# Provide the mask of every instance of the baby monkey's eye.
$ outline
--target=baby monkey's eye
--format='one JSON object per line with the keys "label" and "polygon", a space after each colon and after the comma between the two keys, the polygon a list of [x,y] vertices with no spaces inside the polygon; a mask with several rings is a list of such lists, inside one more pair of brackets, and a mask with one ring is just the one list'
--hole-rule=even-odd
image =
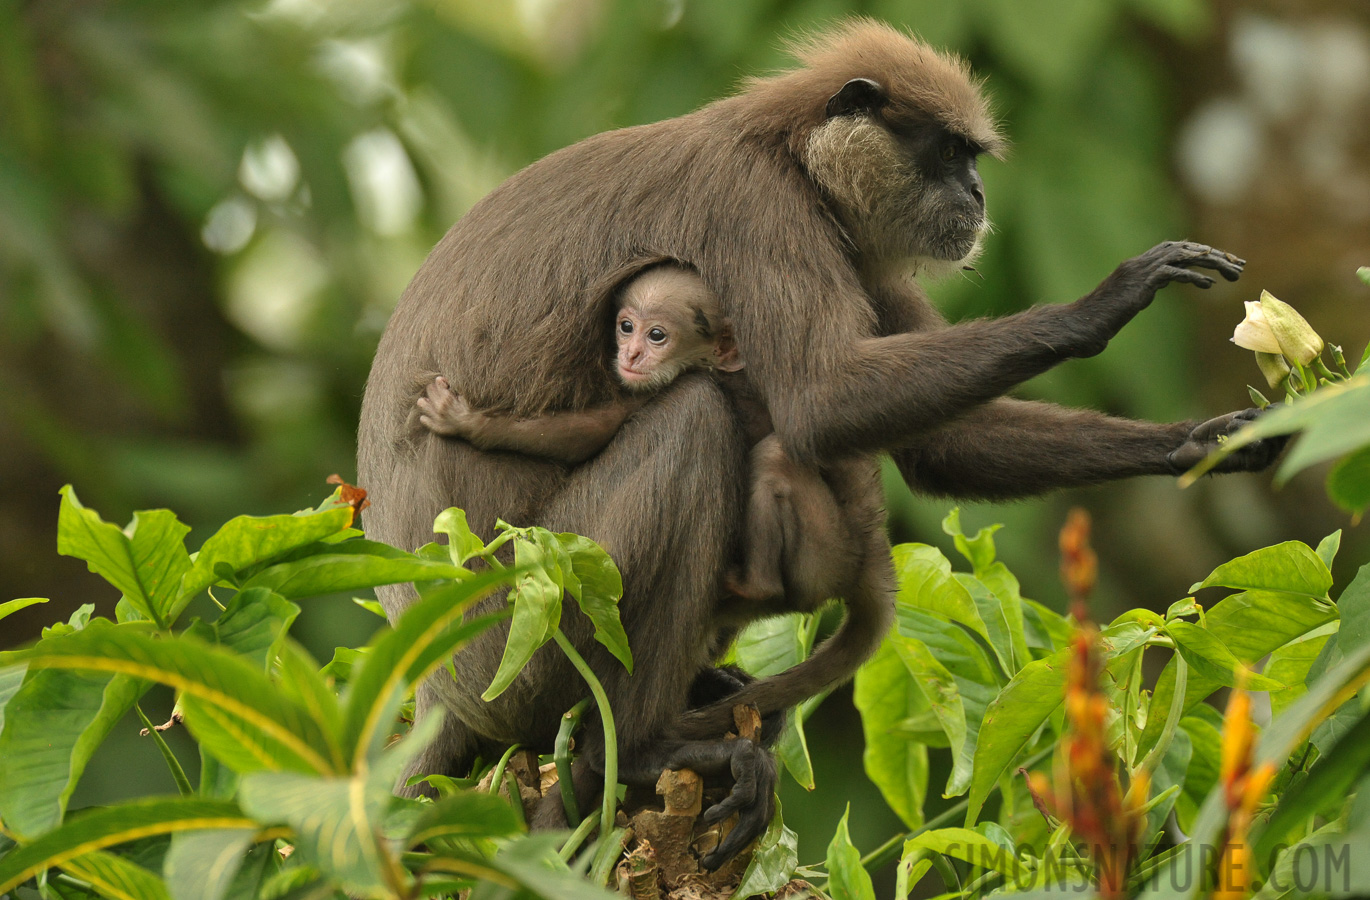
{"label": "baby monkey's eye", "polygon": [[953,143],[944,146],[941,154],[943,161],[950,162],[956,159],[959,155],[959,148]]}
{"label": "baby monkey's eye", "polygon": [[619,322],[619,332],[625,335],[629,335],[633,333],[633,326],[631,321],[625,318]]}
{"label": "baby monkey's eye", "polygon": [[665,342],[667,338],[666,332],[662,329],[658,327],[654,327],[648,331],[648,338],[651,343],[656,344],[660,344]]}

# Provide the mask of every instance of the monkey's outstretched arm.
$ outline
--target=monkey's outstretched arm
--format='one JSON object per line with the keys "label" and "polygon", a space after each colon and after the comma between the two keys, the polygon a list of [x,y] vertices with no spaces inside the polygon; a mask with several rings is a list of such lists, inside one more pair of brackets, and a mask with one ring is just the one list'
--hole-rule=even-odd
{"label": "monkey's outstretched arm", "polygon": [[471,408],[462,397],[454,392],[445,378],[437,376],[417,402],[421,423],[434,433],[466,440],[481,450],[506,450],[573,464],[580,463],[601,451],[618,431],[627,417],[642,406],[644,399],[633,398],[582,410],[549,413],[531,419],[485,413]]}
{"label": "monkey's outstretched arm", "polygon": [[[805,390],[775,389],[776,379],[760,378],[777,433],[788,451],[802,462],[832,458],[849,452],[907,446],[1067,359],[1096,355],[1133,317],[1151,303],[1158,289],[1174,281],[1207,288],[1215,279],[1191,267],[1209,269],[1234,282],[1244,268],[1243,260],[1207,246],[1185,242],[1167,242],[1122,264],[1093,291],[1073,303],[1035,307],[1011,316],[967,322],[947,327],[860,339],[847,357],[837,357],[818,371],[800,373]],[[1180,443],[1173,439],[1167,453]]]}
{"label": "monkey's outstretched arm", "polygon": [[[1220,435],[1230,434],[1255,417],[1257,410],[1234,413],[1201,423],[1196,421],[1160,424],[1108,416],[1096,412],[1004,398],[972,409],[956,420],[932,432],[914,446],[891,453],[910,487],[933,494],[983,499],[1010,499],[1065,487],[1093,484],[1134,475],[1179,474],[1219,445]],[[1270,465],[1283,446],[1283,441],[1260,441],[1239,452],[1225,462],[1225,471],[1255,471]]]}

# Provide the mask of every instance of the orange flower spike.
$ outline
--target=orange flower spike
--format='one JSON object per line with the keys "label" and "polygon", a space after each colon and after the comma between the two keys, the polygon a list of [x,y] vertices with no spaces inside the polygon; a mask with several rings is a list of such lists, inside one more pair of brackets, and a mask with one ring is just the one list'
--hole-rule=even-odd
{"label": "orange flower spike", "polygon": [[[1059,546],[1061,554],[1061,578],[1073,603],[1080,610],[1093,590],[1097,580],[1097,557],[1089,544],[1090,526],[1090,515],[1082,508],[1076,507],[1071,510],[1059,536]],[[1077,610],[1076,619],[1084,618]]]}
{"label": "orange flower spike", "polygon": [[1250,714],[1251,701],[1248,693],[1244,688],[1247,672],[1243,666],[1237,670],[1237,685],[1232,692],[1224,719],[1220,756],[1220,780],[1224,787],[1225,797],[1229,809],[1236,809],[1240,804],[1244,777],[1250,768],[1254,734]]}

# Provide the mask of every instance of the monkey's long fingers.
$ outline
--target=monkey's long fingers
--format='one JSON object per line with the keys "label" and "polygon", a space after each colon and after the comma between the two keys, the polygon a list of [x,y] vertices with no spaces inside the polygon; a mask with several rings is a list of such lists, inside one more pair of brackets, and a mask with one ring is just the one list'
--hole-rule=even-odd
{"label": "monkey's long fingers", "polygon": [[768,791],[760,801],[741,812],[737,823],[715,850],[701,859],[701,864],[710,871],[716,870],[758,837],[764,833],[774,815],[774,791]]}
{"label": "monkey's long fingers", "polygon": [[1162,246],[1166,248],[1165,261],[1170,265],[1180,267],[1197,267],[1215,270],[1228,281],[1237,281],[1241,274],[1247,261],[1225,251],[1205,245],[1188,242],[1178,242]]}

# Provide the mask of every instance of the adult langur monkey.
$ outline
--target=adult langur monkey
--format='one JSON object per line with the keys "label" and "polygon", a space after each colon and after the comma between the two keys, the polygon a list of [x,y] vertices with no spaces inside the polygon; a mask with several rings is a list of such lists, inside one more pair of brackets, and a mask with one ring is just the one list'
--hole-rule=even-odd
{"label": "adult langur monkey", "polygon": [[[1011,388],[1067,359],[1095,355],[1171,281],[1210,287],[1209,270],[1235,281],[1244,261],[1204,245],[1168,242],[1122,264],[1093,291],[1073,303],[1037,306],[1007,317],[946,325],[914,281],[915,274],[961,265],[975,254],[987,224],[976,155],[999,151],[1001,139],[967,67],[888,27],[858,20],[797,50],[799,69],[750,82],[740,93],[677,119],[596,135],[527,167],[478,203],[436,246],[402,297],[379,346],[362,405],[358,477],[374,501],[364,520],[370,537],[412,549],[432,539],[431,521],[445,506],[463,507],[475,531],[490,539],[496,518],[587,535],[607,548],[624,574],[621,614],[638,666],[631,676],[594,642],[581,614],[568,607],[563,626],[604,683],[617,720],[624,780],[654,781],[663,766],[732,771],[736,786],[710,817],[740,812],[739,824],[705,863],[717,867],[766,828],[776,770],[767,750],[745,740],[721,740],[735,700],[755,702],[764,716],[795,702],[795,678],[762,679],[702,709],[689,709],[691,685],[707,672],[731,622],[720,615],[721,580],[735,558],[747,480],[746,445],[723,393],[707,374],[684,374],[635,413],[602,452],[574,468],[432,435],[416,423],[415,400],[437,373],[476,408],[519,416],[585,408],[615,396],[619,387],[605,359],[614,279],[640,259],[674,259],[697,270],[730,319],[752,383],[787,454],[806,466],[888,451],[913,489],[964,497],[1005,498],[1142,474],[1174,474],[1196,461],[1255,412],[1234,413],[1204,422],[1146,423],[1002,397]],[[586,689],[556,648],[540,651],[512,687],[490,704],[479,699],[498,665],[505,633],[495,630],[455,658],[456,679],[442,669],[419,689],[418,714],[444,709],[445,727],[408,772],[464,774],[476,754],[511,742],[550,747],[561,716]],[[577,766],[577,792],[587,809],[596,793],[597,728],[587,728]],[[1268,443],[1246,447],[1223,464],[1227,471],[1263,469],[1280,449]],[[848,621],[833,641],[861,634],[860,660],[873,649],[882,629]],[[380,592],[390,617],[398,617],[415,596],[407,585]],[[822,674],[824,683],[848,678],[849,665]]]}

